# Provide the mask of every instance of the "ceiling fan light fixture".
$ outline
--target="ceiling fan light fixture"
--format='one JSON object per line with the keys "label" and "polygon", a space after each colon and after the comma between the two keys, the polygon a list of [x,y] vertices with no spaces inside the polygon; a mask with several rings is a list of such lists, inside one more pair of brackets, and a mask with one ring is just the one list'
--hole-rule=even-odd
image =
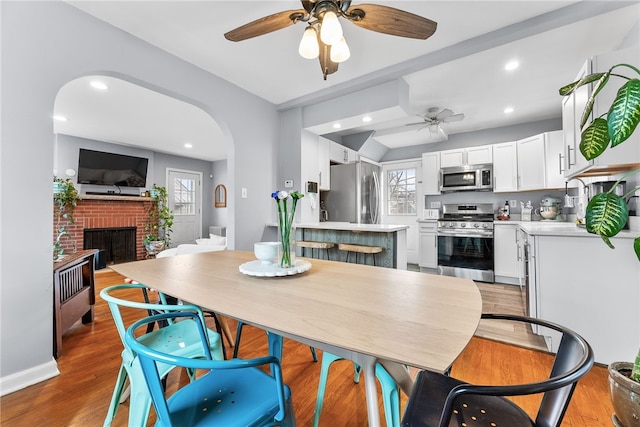
{"label": "ceiling fan light fixture", "polygon": [[302,38],[299,45],[299,53],[303,58],[310,59],[314,59],[318,57],[319,53],[319,47],[317,39],[317,33],[315,28],[309,25],[305,30]]}
{"label": "ceiling fan light fixture", "polygon": [[345,39],[342,37],[338,42],[331,46],[330,54],[330,58],[332,62],[340,63],[346,61],[350,56],[350,51]]}
{"label": "ceiling fan light fixture", "polygon": [[335,12],[331,10],[327,10],[322,16],[320,32],[320,37],[323,43],[329,45],[333,45],[336,43],[338,43],[343,36],[343,31],[341,25]]}

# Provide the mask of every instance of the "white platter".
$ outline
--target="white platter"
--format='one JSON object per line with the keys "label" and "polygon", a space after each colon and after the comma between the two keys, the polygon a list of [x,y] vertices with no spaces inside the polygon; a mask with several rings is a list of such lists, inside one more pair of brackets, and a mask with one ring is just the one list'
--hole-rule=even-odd
{"label": "white platter", "polygon": [[239,266],[239,271],[244,274],[259,277],[274,277],[294,275],[307,271],[311,268],[311,263],[303,260],[296,260],[296,263],[294,267],[286,268],[282,268],[273,263],[265,264],[258,260],[248,262],[244,263]]}

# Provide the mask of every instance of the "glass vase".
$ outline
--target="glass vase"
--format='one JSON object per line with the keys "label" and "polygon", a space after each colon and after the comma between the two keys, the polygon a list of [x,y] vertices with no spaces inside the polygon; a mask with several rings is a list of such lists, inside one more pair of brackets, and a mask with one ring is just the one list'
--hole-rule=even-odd
{"label": "glass vase", "polygon": [[295,239],[296,229],[295,225],[291,219],[286,217],[284,213],[279,213],[278,232],[280,246],[278,246],[278,256],[279,266],[282,268],[287,268],[294,267],[296,262],[296,243]]}

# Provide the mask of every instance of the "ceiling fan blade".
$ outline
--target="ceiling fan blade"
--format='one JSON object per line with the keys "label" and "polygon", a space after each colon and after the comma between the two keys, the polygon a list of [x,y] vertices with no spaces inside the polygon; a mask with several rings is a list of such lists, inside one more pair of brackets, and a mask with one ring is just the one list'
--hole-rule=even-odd
{"label": "ceiling fan blade", "polygon": [[362,4],[348,8],[347,17],[356,25],[369,30],[387,34],[410,38],[421,39],[426,39],[432,35],[436,30],[437,26],[436,22],[409,12],[387,6],[372,4]]}
{"label": "ceiling fan blade", "polygon": [[318,56],[324,80],[326,80],[328,74],[335,73],[338,69],[338,63],[334,62],[330,59],[330,52],[331,46],[324,44],[320,39],[320,37],[318,33],[319,55]]}
{"label": "ceiling fan blade", "polygon": [[447,108],[445,108],[435,116],[435,119],[440,120],[445,119],[453,115],[453,111]]}
{"label": "ceiling fan blade", "polygon": [[231,41],[237,42],[266,34],[286,27],[295,23],[299,19],[305,16],[308,13],[303,9],[280,12],[267,16],[261,18],[241,26],[224,34],[225,38]]}
{"label": "ceiling fan blade", "polygon": [[424,122],[420,122],[405,124],[405,126],[412,126],[421,125],[425,125],[427,124],[423,121]]}
{"label": "ceiling fan blade", "polygon": [[452,115],[442,120],[445,122],[454,122],[463,120],[465,116],[461,113],[453,115]]}

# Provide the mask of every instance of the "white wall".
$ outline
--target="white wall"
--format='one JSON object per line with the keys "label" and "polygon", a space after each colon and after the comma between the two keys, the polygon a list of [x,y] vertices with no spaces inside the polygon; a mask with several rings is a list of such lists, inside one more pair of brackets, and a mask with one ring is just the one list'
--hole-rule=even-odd
{"label": "white wall", "polygon": [[[118,77],[198,106],[211,115],[222,128],[228,151],[228,202],[234,214],[228,218],[230,247],[251,250],[253,242],[259,240],[263,230],[263,217],[256,212],[265,212],[273,207],[269,196],[274,187],[274,168],[279,138],[279,116],[273,105],[235,86],[96,19],[63,2],[4,2],[0,3],[2,68],[0,172],[0,360],[0,392],[5,393],[56,373],[52,357],[52,201],[53,127],[51,118],[56,94],[63,85],[80,76],[98,73]],[[239,194],[241,187],[248,187],[249,197],[241,200]]]}

